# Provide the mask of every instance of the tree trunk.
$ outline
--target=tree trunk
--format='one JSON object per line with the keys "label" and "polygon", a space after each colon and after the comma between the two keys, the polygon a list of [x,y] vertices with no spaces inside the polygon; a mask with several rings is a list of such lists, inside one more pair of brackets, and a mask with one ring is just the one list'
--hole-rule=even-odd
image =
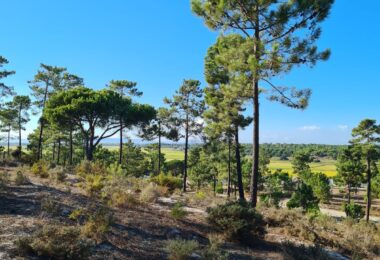
{"label": "tree trunk", "polygon": [[184,162],[183,179],[183,191],[186,192],[187,171],[188,153],[188,146],[189,128],[189,119],[187,114],[186,116],[186,121],[185,138],[185,151]]}
{"label": "tree trunk", "polygon": [[7,145],[7,149],[8,159],[10,156],[10,136],[11,128],[9,125],[8,132]]}
{"label": "tree trunk", "polygon": [[21,117],[21,112],[22,108],[20,104],[19,113],[19,118],[18,118],[19,120],[18,124],[19,132],[19,149],[18,147],[19,151],[19,160],[21,160],[22,148],[21,137],[22,133],[21,135],[22,126],[21,123],[22,125],[21,120],[22,120]]}
{"label": "tree trunk", "polygon": [[235,129],[235,154],[236,158],[237,176],[238,185],[239,195],[239,200],[243,201],[245,200],[244,195],[244,190],[242,178],[242,172],[241,163],[240,152],[239,133],[239,128],[236,124]]}
{"label": "tree trunk", "polygon": [[73,163],[73,130],[74,129],[70,128],[69,137],[69,165],[72,165]]}
{"label": "tree trunk", "polygon": [[[38,144],[38,151],[37,160],[42,159],[42,140],[44,125],[44,121],[43,116],[42,117],[41,115],[40,122],[40,130]],[[50,83],[46,82],[44,96],[42,107],[42,108],[42,116],[43,114],[47,98],[48,92],[49,84]]]}
{"label": "tree trunk", "polygon": [[369,222],[370,211],[371,205],[371,161],[368,155],[367,160],[367,197],[366,214],[366,222]]}
{"label": "tree trunk", "polygon": [[159,126],[158,141],[158,172],[156,173],[160,174],[161,170],[161,135],[160,124],[159,122]]}
{"label": "tree trunk", "polygon": [[123,146],[123,122],[121,116],[120,119],[120,132],[119,149],[119,160],[118,162],[120,166],[122,163]]}
{"label": "tree trunk", "polygon": [[[251,203],[252,207],[256,207],[257,203],[258,177],[259,179],[259,68],[256,66],[254,73],[253,86],[253,145],[252,149],[253,153],[252,155],[253,165],[252,170],[250,187],[251,199]],[[256,6],[256,15],[255,19],[256,21],[255,25],[254,42],[254,50],[255,58],[258,65],[260,58],[260,51],[259,47],[260,41],[260,33],[259,28],[260,30],[258,6]]]}
{"label": "tree trunk", "polygon": [[228,138],[228,181],[227,194],[228,198],[230,197],[231,189],[231,140],[229,136]]}
{"label": "tree trunk", "polygon": [[61,163],[60,162],[60,158],[61,146],[61,140],[59,137],[58,141],[57,156],[57,164]]}
{"label": "tree trunk", "polygon": [[216,183],[216,178],[214,175],[213,182],[213,186],[214,196],[216,196],[216,185],[217,181]]}
{"label": "tree trunk", "polygon": [[53,144],[52,153],[52,161],[55,161],[55,153],[56,143],[54,140]]}

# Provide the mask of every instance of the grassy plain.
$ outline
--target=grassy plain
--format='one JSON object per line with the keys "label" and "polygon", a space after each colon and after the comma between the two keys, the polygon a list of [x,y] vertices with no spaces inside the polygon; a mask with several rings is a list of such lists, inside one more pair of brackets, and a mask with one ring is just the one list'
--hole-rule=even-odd
{"label": "grassy plain", "polygon": [[[311,163],[310,166],[312,171],[315,172],[321,172],[328,176],[328,177],[332,177],[336,175],[337,174],[336,169],[336,161],[331,159],[321,159],[321,161],[316,163]],[[277,158],[272,158],[270,162],[269,168],[273,171],[277,169],[281,169],[285,172],[287,172],[290,174],[294,173],[293,172],[291,162],[290,160],[286,161],[280,160]]]}
{"label": "grassy plain", "polygon": [[[332,177],[336,175],[336,161],[331,159],[321,159],[321,161],[317,163],[311,163],[310,166],[313,172],[321,172],[325,174],[329,177]],[[291,160],[285,161],[281,160],[278,158],[271,158],[269,168],[270,170],[274,171],[277,169],[281,169],[285,172],[292,174],[292,169]],[[176,160],[184,160],[184,152],[180,150],[176,150],[171,148],[162,148],[162,153],[164,153],[167,161]],[[106,146],[111,150],[117,150],[119,146]]]}

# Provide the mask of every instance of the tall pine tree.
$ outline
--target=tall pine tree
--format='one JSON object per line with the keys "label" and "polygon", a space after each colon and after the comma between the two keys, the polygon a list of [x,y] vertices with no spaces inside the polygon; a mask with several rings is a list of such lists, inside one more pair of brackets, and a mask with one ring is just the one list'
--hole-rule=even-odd
{"label": "tall pine tree", "polygon": [[244,74],[251,79],[251,91],[250,96],[253,101],[253,152],[252,157],[253,163],[250,189],[252,206],[256,207],[259,172],[259,96],[260,92],[259,84],[265,84],[271,89],[270,100],[277,101],[290,107],[304,109],[307,105],[311,90],[298,90],[289,87],[277,86],[271,81],[273,77],[288,72],[295,66],[304,64],[315,65],[318,60],[326,60],[329,56],[329,50],[319,52],[315,44],[321,34],[320,24],[328,15],[334,0],[301,0],[289,1],[267,0],[190,0],[193,12],[202,18],[207,26],[214,30],[218,30],[226,34],[238,34],[246,40],[235,50],[231,54],[243,52],[248,54],[248,59],[230,59],[231,64],[230,69]]}

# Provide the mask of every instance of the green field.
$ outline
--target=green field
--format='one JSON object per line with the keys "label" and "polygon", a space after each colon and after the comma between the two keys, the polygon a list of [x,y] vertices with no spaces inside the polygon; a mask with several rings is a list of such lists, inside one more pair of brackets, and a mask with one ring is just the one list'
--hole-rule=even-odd
{"label": "green field", "polygon": [[173,160],[183,160],[184,158],[184,151],[177,150],[170,148],[162,148],[162,153],[166,154],[165,155],[166,160],[170,161]]}
{"label": "green field", "polygon": [[[321,162],[315,163],[311,163],[310,166],[313,172],[321,172],[325,174],[329,177],[332,177],[336,175],[336,161],[331,159],[321,159]],[[277,169],[281,169],[285,172],[292,174],[292,168],[291,161],[284,161],[277,158],[272,158],[270,162],[269,169],[273,171]],[[162,153],[164,153],[167,161],[176,160],[184,160],[184,151],[177,150],[170,148],[162,148]],[[115,150],[119,148],[116,146],[107,146],[111,150]]]}
{"label": "green field", "polygon": [[[321,159],[321,162],[315,163],[311,163],[310,166],[312,171],[315,172],[321,172],[325,174],[329,177],[332,177],[336,175],[336,161],[331,159]],[[272,158],[269,167],[272,170],[281,169],[285,172],[289,172],[287,173],[292,174],[292,168],[291,161],[283,161],[276,158]]]}

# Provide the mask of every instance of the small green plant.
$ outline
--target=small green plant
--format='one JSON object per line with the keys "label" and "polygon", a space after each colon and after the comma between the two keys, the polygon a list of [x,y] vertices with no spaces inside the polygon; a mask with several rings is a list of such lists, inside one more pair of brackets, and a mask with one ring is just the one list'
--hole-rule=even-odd
{"label": "small green plant", "polygon": [[85,189],[88,195],[93,196],[99,196],[101,192],[105,185],[104,180],[105,182],[105,180],[104,176],[100,175],[87,175],[85,178]]}
{"label": "small green plant", "polygon": [[23,171],[17,171],[16,176],[14,181],[16,185],[26,185],[30,183],[29,179],[21,172]]}
{"label": "small green plant", "polygon": [[79,221],[80,218],[86,215],[85,214],[85,213],[83,209],[79,209],[79,208],[74,210],[70,213],[69,218],[70,219],[74,221]]}
{"label": "small green plant", "polygon": [[168,191],[166,187],[158,186],[158,185],[153,183],[149,183],[146,187],[144,187],[140,194],[140,199],[142,202],[149,203],[156,202],[159,197],[164,196],[168,193]]}
{"label": "small green plant", "polygon": [[50,178],[58,182],[64,182],[67,176],[66,172],[64,168],[60,166],[54,168],[49,170],[49,172]]}
{"label": "small green plant", "polygon": [[184,206],[180,203],[176,203],[171,210],[170,214],[172,218],[177,219],[177,220],[182,219],[186,217],[188,213],[187,212],[183,207]]}
{"label": "small green plant", "polygon": [[206,199],[206,193],[203,191],[197,191],[195,194],[195,198],[197,201],[201,201],[205,199]]}
{"label": "small green plant", "polygon": [[182,187],[182,179],[177,177],[174,177],[170,175],[166,175],[162,173],[159,174],[159,175],[152,177],[151,176],[151,181],[161,186],[167,187],[169,190],[169,192],[173,192],[174,190]]}
{"label": "small green plant", "polygon": [[49,167],[49,163],[43,160],[40,160],[36,162],[32,165],[31,171],[33,174],[42,178],[48,178],[49,176],[49,171],[48,173]]}
{"label": "small green plant", "polygon": [[127,192],[118,190],[114,192],[113,192],[110,197],[109,203],[111,206],[118,207],[128,208],[135,207],[138,203],[138,202],[133,195]]}
{"label": "small green plant", "polygon": [[10,180],[9,173],[7,172],[0,172],[0,189],[4,188],[8,183],[9,185]]}
{"label": "small green plant", "polygon": [[228,202],[225,204],[216,206],[216,207],[207,209],[208,217],[207,215],[207,220],[210,225],[218,231],[224,234],[225,238],[231,240],[240,240],[245,239],[250,237],[251,233],[253,233],[256,235],[260,236],[264,233],[262,216],[246,203],[244,202],[236,202]]}
{"label": "small green plant", "polygon": [[103,239],[104,234],[107,232],[114,221],[113,216],[107,209],[102,207],[98,209],[88,217],[88,220],[82,228],[81,233],[86,237],[93,239],[98,242],[102,241]]}
{"label": "small green plant", "polygon": [[56,225],[45,225],[42,229],[37,231],[33,235],[19,238],[15,243],[19,253],[23,255],[31,254],[48,259],[85,259],[89,256],[91,248],[94,244],[89,240],[81,237],[80,230],[75,227],[64,227]]}
{"label": "small green plant", "polygon": [[222,182],[218,182],[216,188],[216,193],[221,194],[223,194],[224,190],[223,187],[223,183]]}
{"label": "small green plant", "polygon": [[318,205],[319,201],[314,195],[312,188],[308,185],[304,183],[301,183],[297,189],[292,195],[291,199],[288,201],[287,205],[288,209],[301,207],[302,208],[306,211],[312,211],[319,210],[319,206]]}
{"label": "small green plant", "polygon": [[365,214],[362,206],[358,204],[356,204],[351,202],[350,204],[346,204],[346,203],[342,205],[342,207],[344,211],[345,212],[347,217],[352,217],[350,218],[358,220],[362,218],[363,218]]}
{"label": "small green plant", "polygon": [[197,241],[193,240],[187,240],[178,239],[174,240],[171,240],[167,241],[166,249],[169,255],[169,259],[172,260],[184,260],[189,259],[189,258],[195,251],[199,249],[199,244]]}
{"label": "small green plant", "polygon": [[61,209],[61,208],[58,202],[51,198],[52,197],[46,197],[48,198],[43,198],[41,201],[41,210],[51,215],[58,215]]}

